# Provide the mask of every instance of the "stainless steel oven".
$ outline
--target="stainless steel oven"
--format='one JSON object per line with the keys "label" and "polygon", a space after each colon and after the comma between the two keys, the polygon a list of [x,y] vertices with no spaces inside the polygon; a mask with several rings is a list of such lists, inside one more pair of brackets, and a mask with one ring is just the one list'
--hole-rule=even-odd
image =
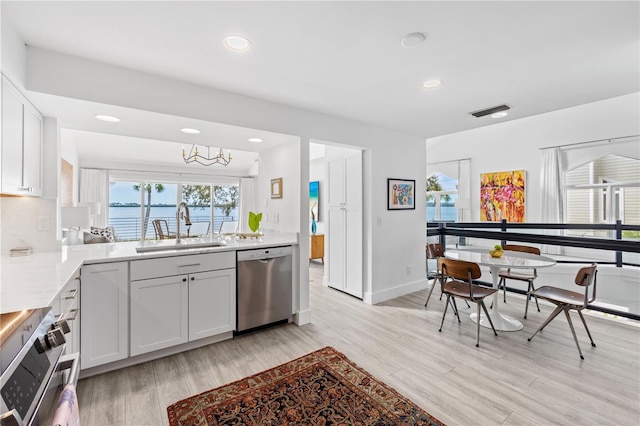
{"label": "stainless steel oven", "polygon": [[65,320],[56,320],[51,311],[51,307],[0,314],[0,365],[1,369],[0,382],[0,425],[7,425],[49,425],[55,412],[58,396],[63,386],[69,383],[77,384],[79,361],[78,354],[63,355],[65,344],[64,334],[70,330]]}

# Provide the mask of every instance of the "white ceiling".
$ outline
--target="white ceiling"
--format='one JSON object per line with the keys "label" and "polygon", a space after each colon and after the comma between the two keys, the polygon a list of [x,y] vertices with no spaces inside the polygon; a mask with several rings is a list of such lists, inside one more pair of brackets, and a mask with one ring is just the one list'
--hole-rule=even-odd
{"label": "white ceiling", "polygon": [[[428,138],[640,91],[639,2],[552,2],[452,2],[240,2],[72,1],[66,2],[2,1],[2,11],[28,45],[65,53],[371,124]],[[128,117],[125,135],[187,143],[193,138],[178,133],[175,128],[205,126],[213,133],[223,146],[233,133],[238,141],[256,133],[213,123],[193,123],[189,120],[109,106],[112,114]],[[33,101],[45,113],[59,116],[65,127],[97,132],[118,133],[104,123],[79,119],[78,111],[87,106],[74,100],[42,95]],[[251,40],[252,49],[241,53],[226,50],[221,41],[227,34],[243,34]],[[503,119],[475,118],[467,113],[504,103],[511,105],[510,115]],[[411,50],[400,46],[401,36],[413,32],[424,32],[427,41]],[[444,80],[444,86],[436,90],[422,90],[421,82],[436,78]],[[288,136],[271,134],[280,143]],[[261,149],[244,143],[240,149]]]}

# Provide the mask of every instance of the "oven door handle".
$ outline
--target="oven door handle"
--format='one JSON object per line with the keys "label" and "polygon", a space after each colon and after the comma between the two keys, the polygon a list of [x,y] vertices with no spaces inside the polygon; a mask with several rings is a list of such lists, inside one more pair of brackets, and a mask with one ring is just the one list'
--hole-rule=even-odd
{"label": "oven door handle", "polygon": [[77,385],[80,367],[80,357],[78,352],[70,354],[64,355],[60,359],[56,371],[59,372],[65,370],[69,370],[65,384],[70,384]]}

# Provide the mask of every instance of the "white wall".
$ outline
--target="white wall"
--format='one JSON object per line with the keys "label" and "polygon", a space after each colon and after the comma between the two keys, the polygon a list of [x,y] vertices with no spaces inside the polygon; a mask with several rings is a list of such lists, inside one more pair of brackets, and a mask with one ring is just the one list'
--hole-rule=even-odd
{"label": "white wall", "polygon": [[526,204],[525,221],[533,223],[540,222],[540,182],[542,155],[540,148],[561,145],[640,134],[640,93],[623,96],[561,110],[434,138],[427,139],[427,163],[434,163],[471,157],[471,221],[480,221],[479,201],[480,173],[526,169]]}
{"label": "white wall", "polygon": [[[426,172],[424,138],[400,133],[322,114],[148,74],[44,50],[28,47],[27,85],[29,90],[162,113],[300,136],[302,140],[323,140],[363,148],[364,201],[364,264],[365,290],[373,303],[418,289],[426,287],[424,251],[425,237],[424,179]],[[299,158],[293,163],[288,163],[282,172],[263,171],[264,161],[260,165],[260,176],[267,178],[295,175],[295,169],[301,166],[297,186],[299,193],[298,218],[289,222],[299,227],[301,251],[310,231],[300,224],[306,219],[308,191],[308,159]],[[386,208],[386,181],[387,177],[416,179],[416,210],[389,213]],[[280,213],[279,223],[273,224],[271,215],[264,226],[283,228],[283,218],[290,213],[284,204],[277,203],[272,205],[276,214]],[[291,184],[288,177],[284,184],[285,202]]]}
{"label": "white wall", "polygon": [[[285,143],[268,150],[262,151],[259,155],[258,197],[258,205],[256,209],[264,215],[260,226],[264,230],[270,230],[290,232],[299,232],[300,226],[299,208],[300,204],[300,142],[295,143]],[[271,179],[282,178],[282,198],[271,198]],[[244,222],[248,218],[242,218]]]}
{"label": "white wall", "polygon": [[4,15],[1,15],[1,43],[0,66],[2,71],[15,85],[21,89],[25,87],[26,63],[26,47],[24,42],[17,33],[9,21]]}
{"label": "white wall", "polygon": [[[60,242],[57,238],[56,224],[57,212],[57,200],[32,197],[1,197],[0,201],[1,205],[0,212],[0,221],[2,228],[0,234],[1,256],[9,255],[11,248],[29,246],[36,252],[59,251],[61,247]],[[45,231],[37,231],[37,220],[39,216],[49,217],[49,229]]]}

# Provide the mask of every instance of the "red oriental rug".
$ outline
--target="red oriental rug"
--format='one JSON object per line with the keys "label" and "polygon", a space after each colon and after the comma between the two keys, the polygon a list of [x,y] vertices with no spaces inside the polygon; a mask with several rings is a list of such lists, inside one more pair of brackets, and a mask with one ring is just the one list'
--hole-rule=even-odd
{"label": "red oriental rug", "polygon": [[423,425],[436,426],[444,424],[380,381],[352,362],[344,355],[329,346],[263,372],[174,403],[167,408],[170,426],[257,425]]}

